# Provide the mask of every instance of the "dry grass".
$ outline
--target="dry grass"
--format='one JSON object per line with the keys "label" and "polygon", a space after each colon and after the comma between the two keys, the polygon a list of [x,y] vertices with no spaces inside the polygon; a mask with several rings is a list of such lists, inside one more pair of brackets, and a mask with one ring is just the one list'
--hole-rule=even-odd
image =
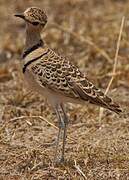
{"label": "dry grass", "polygon": [[123,118],[116,115],[106,110],[104,111],[102,120],[98,120],[99,108],[91,105],[85,106],[69,105],[67,109],[70,119],[66,151],[66,157],[67,161],[64,165],[55,167],[52,162],[54,151],[54,145],[50,143],[54,142],[57,132],[57,122],[56,118],[52,113],[47,104],[40,96],[29,92],[24,85],[22,75],[20,71],[20,65],[19,58],[23,48],[24,32],[23,34],[24,24],[17,20],[12,16],[15,12],[24,10],[26,7],[35,5],[44,8],[49,16],[49,22],[44,31],[43,36],[49,45],[58,52],[66,56],[79,66],[82,71],[86,72],[88,77],[101,89],[105,90],[112,76],[112,71],[114,63],[114,55],[116,51],[116,46],[120,28],[121,19],[125,15],[125,23],[119,48],[119,53],[117,57],[117,70],[112,85],[108,94],[114,98],[128,114],[129,106],[129,64],[128,66],[129,58],[129,32],[129,0],[117,1],[113,0],[103,1],[93,0],[89,1],[83,0],[69,0],[59,1],[61,0],[27,1],[23,0],[18,1],[0,0],[0,19],[1,23],[0,34],[0,180],[16,179],[70,179],[107,180],[112,179],[119,180],[124,180],[129,179],[129,117]]}

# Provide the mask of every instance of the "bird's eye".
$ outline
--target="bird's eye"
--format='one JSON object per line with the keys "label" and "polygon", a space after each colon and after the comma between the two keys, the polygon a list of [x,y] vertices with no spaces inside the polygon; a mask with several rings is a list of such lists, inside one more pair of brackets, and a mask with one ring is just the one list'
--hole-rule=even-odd
{"label": "bird's eye", "polygon": [[37,26],[39,23],[40,22],[32,22],[33,25]]}

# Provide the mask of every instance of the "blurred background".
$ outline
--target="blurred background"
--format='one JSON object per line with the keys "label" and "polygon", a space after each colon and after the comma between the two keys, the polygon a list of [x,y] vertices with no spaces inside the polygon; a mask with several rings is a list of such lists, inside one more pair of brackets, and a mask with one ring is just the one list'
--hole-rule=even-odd
{"label": "blurred background", "polygon": [[31,6],[37,6],[44,10],[48,16],[48,22],[42,34],[43,38],[48,45],[58,53],[66,57],[80,68],[95,85],[105,91],[112,76],[112,72],[114,64],[114,60],[121,23],[122,17],[125,16],[124,26],[120,43],[117,67],[113,82],[108,93],[112,97],[120,104],[126,113],[129,111],[129,19],[129,0],[49,0],[0,0],[0,179],[80,179],[89,179],[93,180],[108,179],[121,179],[125,180],[129,178],[129,117],[119,117],[113,113],[105,110],[101,119],[99,118],[100,108],[92,106],[69,105],[67,109],[70,120],[68,132],[68,137],[66,149],[66,155],[67,163],[60,167],[54,168],[52,164],[52,160],[54,152],[54,146],[50,145],[55,139],[57,132],[57,121],[55,116],[43,98],[27,89],[22,76],[20,65],[20,58],[24,47],[25,33],[25,25],[23,21],[13,17],[16,12],[22,12],[27,8]]}

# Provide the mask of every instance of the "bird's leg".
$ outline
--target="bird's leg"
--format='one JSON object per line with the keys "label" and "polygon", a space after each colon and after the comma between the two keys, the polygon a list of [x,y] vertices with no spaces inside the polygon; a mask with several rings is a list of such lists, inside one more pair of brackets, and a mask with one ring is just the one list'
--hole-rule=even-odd
{"label": "bird's leg", "polygon": [[56,143],[56,147],[54,160],[57,161],[58,159],[58,149],[61,135],[61,131],[64,129],[65,125],[63,120],[61,116],[61,114],[58,108],[60,107],[58,106],[56,106],[55,110],[59,123],[59,129]]}
{"label": "bird's leg", "polygon": [[64,160],[65,147],[67,134],[68,118],[64,108],[63,104],[60,105],[63,115],[63,120],[64,124],[63,131],[63,139],[62,150],[61,154],[62,152],[61,157],[60,161],[63,162]]}

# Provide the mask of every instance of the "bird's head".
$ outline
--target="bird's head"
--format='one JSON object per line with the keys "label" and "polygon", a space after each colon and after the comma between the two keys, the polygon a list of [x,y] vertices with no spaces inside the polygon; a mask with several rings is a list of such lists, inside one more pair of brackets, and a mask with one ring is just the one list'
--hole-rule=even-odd
{"label": "bird's head", "polygon": [[42,29],[45,25],[47,22],[47,17],[44,11],[39,8],[35,7],[29,7],[31,8],[27,8],[23,13],[18,13],[14,15],[17,17],[21,18],[26,21],[27,26],[31,27],[33,29]]}

